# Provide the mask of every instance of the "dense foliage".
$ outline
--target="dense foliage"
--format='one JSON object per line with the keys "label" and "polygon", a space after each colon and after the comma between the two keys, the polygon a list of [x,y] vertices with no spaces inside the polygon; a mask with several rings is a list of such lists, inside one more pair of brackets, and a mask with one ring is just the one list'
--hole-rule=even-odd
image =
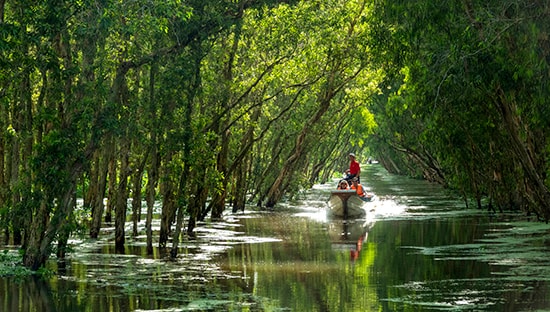
{"label": "dense foliage", "polygon": [[[150,252],[154,241],[166,248],[171,237],[171,255],[176,256],[182,231],[192,236],[195,223],[208,217],[219,218],[228,205],[234,211],[243,209],[247,201],[272,208],[284,197],[319,180],[327,180],[335,170],[344,170],[348,151],[363,149],[364,134],[375,126],[366,105],[382,76],[373,69],[366,21],[372,13],[365,1],[308,1],[258,0],[223,1],[183,0],[155,1],[79,0],[1,1],[0,80],[0,218],[5,240],[22,247],[24,265],[35,270],[43,265],[53,250],[63,258],[70,233],[86,228],[92,238],[97,237],[103,220],[116,223],[116,249],[123,251],[128,202],[134,224],[133,235],[137,235],[143,200],[146,204],[147,243]],[[160,231],[153,234],[152,219],[157,201],[162,202]],[[77,198],[84,198],[83,211],[75,210]]]}
{"label": "dense foliage", "polygon": [[473,198],[478,206],[483,206],[486,198],[488,207],[495,209],[512,208],[535,214],[547,222],[550,217],[550,153],[550,102],[550,36],[550,7],[547,1],[487,1],[465,0],[461,1],[376,1],[377,20],[376,27],[381,49],[386,51],[384,92],[372,109],[380,128],[370,142],[387,168],[392,171],[426,177],[461,191],[466,199]]}

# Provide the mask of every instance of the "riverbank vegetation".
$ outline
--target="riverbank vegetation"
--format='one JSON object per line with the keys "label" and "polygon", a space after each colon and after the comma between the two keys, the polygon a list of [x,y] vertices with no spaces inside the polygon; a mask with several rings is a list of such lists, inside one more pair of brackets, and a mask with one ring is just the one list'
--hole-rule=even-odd
{"label": "riverbank vegetation", "polygon": [[546,22],[550,16],[550,7],[546,1],[466,1],[439,2],[419,1],[377,1],[376,9],[380,28],[386,39],[379,41],[386,53],[385,80],[381,86],[385,91],[371,108],[379,127],[376,135],[370,137],[371,147],[377,151],[380,159],[390,171],[421,176],[458,190],[479,207],[486,198],[490,209],[515,209],[534,214],[547,222],[550,217],[550,141],[550,96],[550,24]]}
{"label": "riverbank vegetation", "polygon": [[[302,1],[264,0],[214,1],[25,0],[16,2],[0,1],[0,66],[0,222],[5,242],[22,246],[24,265],[34,270],[42,266],[53,251],[63,258],[70,234],[84,225],[89,236],[97,239],[102,222],[115,222],[115,247],[122,252],[126,235],[138,235],[138,225],[144,213],[148,252],[157,244],[175,258],[182,234],[192,236],[196,221],[220,218],[225,209],[241,210],[249,203],[271,208],[296,190],[326,180],[347,166],[347,152],[374,154],[390,172],[421,176],[461,191],[466,199],[490,199],[490,206],[504,208],[516,207],[549,220],[548,164],[549,26],[550,7],[543,1],[457,1],[434,3],[427,1]],[[160,230],[153,233],[152,224],[156,201],[160,201]],[[127,217],[134,223],[130,234],[124,230]],[[83,211],[75,211],[77,198],[83,198]]]}
{"label": "riverbank vegetation", "polygon": [[[365,21],[373,13],[364,1],[303,1],[246,0],[240,1],[26,1],[1,3],[2,44],[0,174],[3,239],[23,248],[23,264],[35,270],[43,265],[53,250],[63,258],[71,231],[84,221],[92,238],[98,237],[102,221],[115,222],[116,248],[123,251],[126,235],[137,235],[142,208],[145,213],[148,251],[152,252],[153,241],[176,257],[183,231],[192,236],[195,223],[206,218],[220,218],[225,209],[242,210],[248,201],[270,208],[293,190],[309,186],[315,181],[328,179],[335,168],[343,170],[348,153],[375,124],[364,103],[375,94],[380,76],[368,52],[370,43]],[[152,221],[155,201],[160,201],[161,229],[153,234]],[[75,216],[76,198],[83,198],[84,220]],[[132,233],[125,233],[126,218],[133,220]]]}

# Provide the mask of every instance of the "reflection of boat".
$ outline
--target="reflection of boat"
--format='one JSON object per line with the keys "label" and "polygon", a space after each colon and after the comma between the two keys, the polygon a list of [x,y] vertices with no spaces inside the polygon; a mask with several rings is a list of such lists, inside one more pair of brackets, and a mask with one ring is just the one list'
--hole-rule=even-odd
{"label": "reflection of boat", "polygon": [[363,243],[366,242],[369,229],[373,224],[371,221],[357,220],[337,220],[333,221],[328,224],[328,230],[333,248],[339,250],[350,250],[350,260],[357,260],[360,252],[361,252]]}
{"label": "reflection of boat", "polygon": [[356,220],[335,220],[328,223],[328,232],[332,243],[338,245],[353,244],[362,236],[366,233],[370,225],[364,220],[354,219]]}
{"label": "reflection of boat", "polygon": [[366,211],[364,206],[365,202],[372,201],[373,199],[373,194],[366,197],[367,200],[362,199],[356,194],[355,190],[332,190],[330,198],[328,202],[329,210],[329,214],[336,217],[351,218],[365,217]]}

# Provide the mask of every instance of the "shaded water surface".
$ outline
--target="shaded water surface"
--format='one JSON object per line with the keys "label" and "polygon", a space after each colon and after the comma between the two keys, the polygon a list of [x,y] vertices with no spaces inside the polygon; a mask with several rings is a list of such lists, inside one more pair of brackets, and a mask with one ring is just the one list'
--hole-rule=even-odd
{"label": "shaded water surface", "polygon": [[332,185],[317,186],[299,198],[281,205],[277,212],[246,212],[225,217],[223,222],[199,224],[196,240],[185,240],[176,261],[168,261],[157,248],[153,256],[146,256],[145,237],[129,238],[125,254],[115,254],[112,227],[105,227],[98,241],[75,237],[71,242],[73,250],[65,264],[50,261],[49,267],[57,273],[48,280],[0,278],[0,311],[88,311],[93,312],[116,311],[521,311],[550,310],[550,226],[513,215],[492,215],[482,211],[465,208],[463,202],[446,194],[441,188],[421,181],[388,175],[379,165],[364,167],[366,186],[377,195],[377,200],[366,205],[369,212],[367,219],[344,221],[326,219],[326,201]]}

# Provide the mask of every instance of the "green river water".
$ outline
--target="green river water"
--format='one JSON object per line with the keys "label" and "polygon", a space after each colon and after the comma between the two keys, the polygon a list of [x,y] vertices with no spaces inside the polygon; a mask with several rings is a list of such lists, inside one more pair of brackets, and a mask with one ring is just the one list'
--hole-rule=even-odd
{"label": "green river water", "polygon": [[[125,254],[117,254],[114,250],[113,228],[106,225],[98,240],[74,237],[71,241],[72,251],[63,266],[52,260],[47,265],[56,273],[48,279],[30,278],[0,278],[0,311],[18,312],[71,311],[107,312],[116,311],[550,311],[550,225],[512,214],[493,214],[475,209],[466,209],[463,201],[448,194],[438,186],[426,182],[387,174],[378,164],[363,167],[362,181],[378,198],[367,205],[369,213],[366,219],[345,221],[326,219],[326,202],[333,184],[318,185],[297,199],[281,205],[274,212],[248,211],[236,214],[227,214],[222,222],[199,223],[196,240],[185,240],[176,261],[169,261],[156,248],[153,256],[146,256],[144,235],[128,239]],[[16,248],[4,245],[0,250]]]}

